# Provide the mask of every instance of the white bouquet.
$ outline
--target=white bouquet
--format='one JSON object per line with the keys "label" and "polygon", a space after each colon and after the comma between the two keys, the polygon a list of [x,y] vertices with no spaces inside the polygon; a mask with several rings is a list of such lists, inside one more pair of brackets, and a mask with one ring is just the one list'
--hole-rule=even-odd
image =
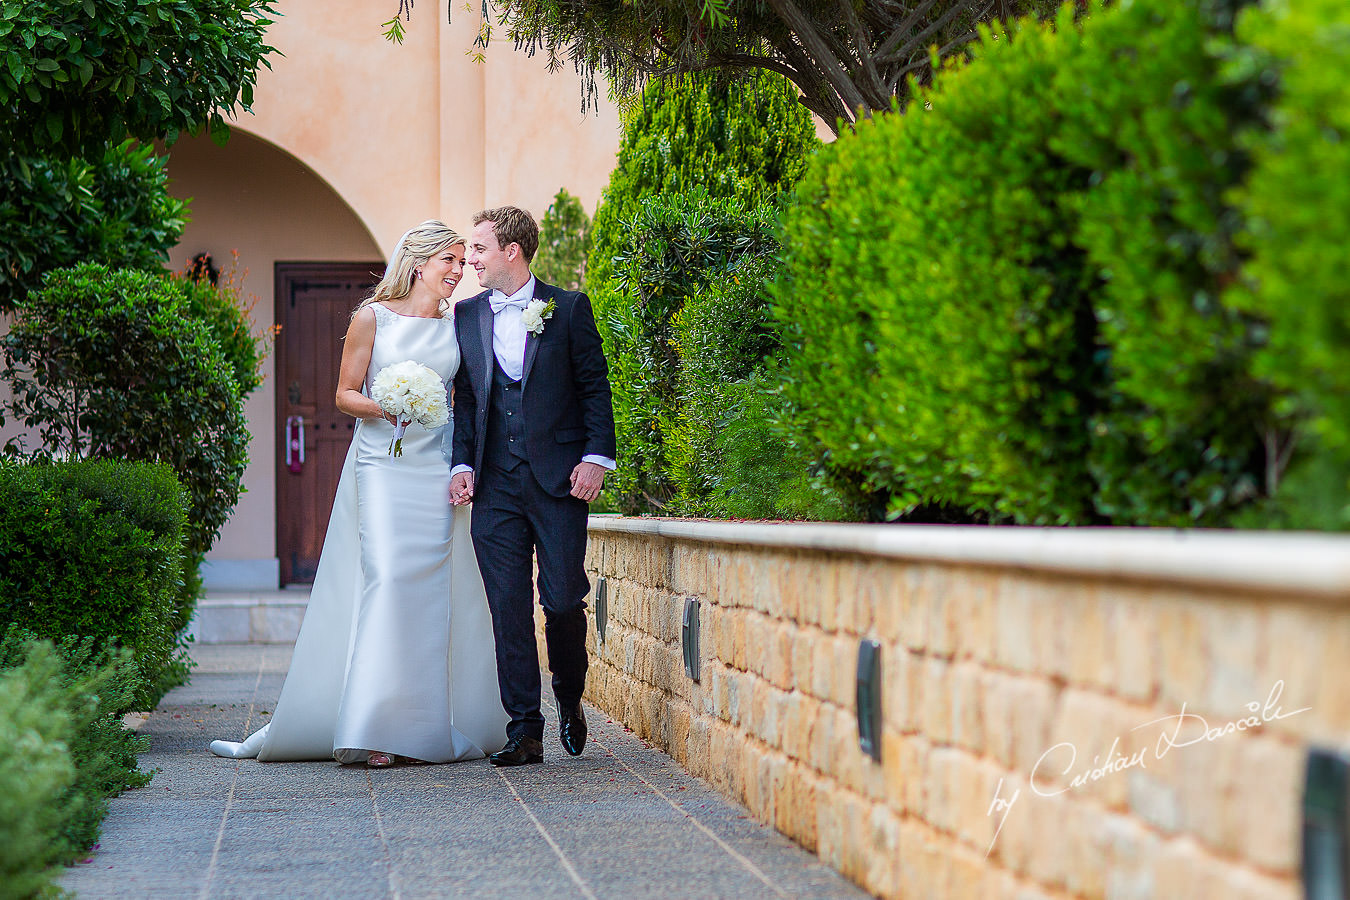
{"label": "white bouquet", "polygon": [[402,441],[407,425],[415,422],[426,428],[439,428],[449,422],[446,388],[439,375],[428,367],[412,360],[407,360],[384,367],[376,375],[372,384],[372,398],[384,411],[398,419],[389,453],[396,457],[402,456]]}

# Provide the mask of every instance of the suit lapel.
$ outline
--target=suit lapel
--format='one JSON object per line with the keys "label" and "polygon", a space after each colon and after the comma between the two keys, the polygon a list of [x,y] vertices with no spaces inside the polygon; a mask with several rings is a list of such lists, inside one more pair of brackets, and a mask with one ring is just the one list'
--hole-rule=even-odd
{"label": "suit lapel", "polygon": [[493,329],[494,317],[488,299],[490,292],[482,296],[476,310],[477,315],[481,350],[484,363],[479,386],[484,391],[483,396],[487,396],[489,391],[492,377],[494,353],[493,344]]}
{"label": "suit lapel", "polygon": [[[538,351],[539,341],[542,335],[528,332],[521,381],[523,389],[528,379],[533,363]],[[536,278],[536,285],[533,298],[547,301],[549,297],[548,286]]]}

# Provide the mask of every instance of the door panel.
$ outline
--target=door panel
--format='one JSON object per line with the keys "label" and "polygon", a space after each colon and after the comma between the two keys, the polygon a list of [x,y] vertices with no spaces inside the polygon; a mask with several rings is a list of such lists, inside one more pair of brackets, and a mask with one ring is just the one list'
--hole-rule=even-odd
{"label": "door panel", "polygon": [[[313,582],[340,472],[353,432],[355,420],[337,410],[334,397],[344,338],[353,308],[372,290],[384,263],[276,263],[276,321],[283,327],[277,339],[277,394],[276,427],[279,435],[277,461],[277,538],[282,584]],[[287,464],[288,420],[303,417],[304,460],[297,473]]]}

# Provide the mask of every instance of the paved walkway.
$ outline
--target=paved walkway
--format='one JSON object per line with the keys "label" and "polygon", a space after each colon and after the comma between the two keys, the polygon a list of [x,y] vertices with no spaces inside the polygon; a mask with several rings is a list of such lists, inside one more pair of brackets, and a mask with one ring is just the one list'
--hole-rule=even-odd
{"label": "paved walkway", "polygon": [[278,696],[292,648],[285,645],[198,645],[192,684],[172,691],[141,729],[152,741],[140,764],[158,771],[150,785],[113,800],[99,848],[87,862],[68,870],[61,884],[81,898],[385,897],[620,898],[776,897],[849,898],[866,896],[809,854],[679,767],[594,708],[587,707],[591,736],[583,756],[569,759],[548,732],[545,765],[497,770],[485,761],[376,770],[324,762],[269,764],[215,758],[206,747],[213,737],[239,739],[262,723]]}

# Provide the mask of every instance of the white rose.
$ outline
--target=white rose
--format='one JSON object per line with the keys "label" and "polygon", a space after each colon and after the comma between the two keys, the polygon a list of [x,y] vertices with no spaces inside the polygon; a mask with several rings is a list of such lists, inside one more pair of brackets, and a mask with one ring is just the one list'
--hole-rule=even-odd
{"label": "white rose", "polygon": [[545,302],[539,299],[533,299],[528,303],[521,316],[521,321],[526,330],[535,334],[541,333],[543,329],[543,313],[546,306]]}

